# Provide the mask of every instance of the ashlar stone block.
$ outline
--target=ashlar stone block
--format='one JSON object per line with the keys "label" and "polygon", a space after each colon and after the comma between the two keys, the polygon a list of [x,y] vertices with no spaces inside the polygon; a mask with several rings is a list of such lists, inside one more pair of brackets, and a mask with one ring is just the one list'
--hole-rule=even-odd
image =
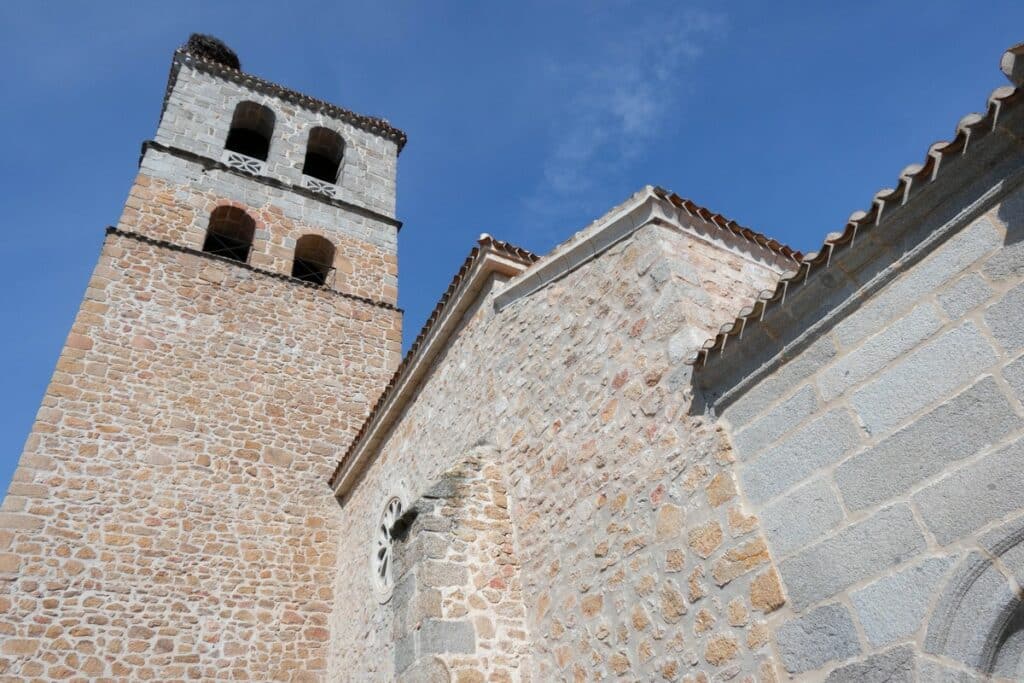
{"label": "ashlar stone block", "polygon": [[904,493],[921,481],[939,472],[951,463],[967,458],[1024,424],[993,379],[988,377],[933,410],[876,446],[844,462],[836,472],[835,478],[847,507],[856,510],[880,503]]}
{"label": "ashlar stone block", "polygon": [[859,444],[860,434],[849,413],[841,408],[830,412],[804,426],[742,468],[740,476],[743,491],[754,504],[763,503],[778,495],[820,469],[839,460]]}
{"label": "ashlar stone block", "polygon": [[1024,442],[1018,441],[986,456],[980,460],[956,471],[916,494],[913,499],[925,523],[941,544],[947,544],[965,536],[993,521],[1024,508],[1024,499],[1021,494],[1024,489]]}
{"label": "ashlar stone block", "polygon": [[961,385],[968,383],[996,360],[995,351],[973,322],[967,322],[917,350],[881,374],[876,380],[854,393],[850,401],[870,433],[879,435],[891,429],[916,412],[938,401]]}
{"label": "ashlar stone block", "polygon": [[787,555],[818,538],[843,518],[844,514],[832,489],[823,478],[818,478],[787,495],[772,502],[761,513],[762,527],[774,553],[779,557]]}
{"label": "ashlar stone block", "polygon": [[779,570],[793,606],[800,609],[826,598],[851,585],[903,562],[925,549],[925,540],[907,505],[896,505],[882,510],[865,520],[841,531],[780,563]]}
{"label": "ashlar stone block", "polygon": [[902,682],[911,683],[915,680],[915,656],[914,649],[910,646],[902,646],[868,657],[864,660],[855,662],[835,669],[825,678],[826,683],[898,683]]}
{"label": "ashlar stone block", "polygon": [[776,635],[776,644],[783,664],[788,671],[796,674],[820,668],[829,661],[840,660],[859,654],[861,650],[854,624],[849,611],[841,604],[835,603],[822,606],[801,617],[790,621],[781,626]]}
{"label": "ashlar stone block", "polygon": [[921,626],[925,614],[935,594],[937,584],[952,564],[952,558],[930,558],[890,576],[885,577],[853,593],[851,597],[858,618],[871,645],[878,647],[890,644],[904,638],[913,636]]}

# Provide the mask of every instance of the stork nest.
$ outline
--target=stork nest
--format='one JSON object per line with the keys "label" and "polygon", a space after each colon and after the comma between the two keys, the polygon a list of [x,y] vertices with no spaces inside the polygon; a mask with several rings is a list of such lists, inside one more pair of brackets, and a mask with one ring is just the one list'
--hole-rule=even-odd
{"label": "stork nest", "polygon": [[206,60],[211,61],[236,70],[240,70],[240,61],[236,53],[222,41],[215,37],[209,35],[194,33],[190,37],[182,49],[186,52]]}

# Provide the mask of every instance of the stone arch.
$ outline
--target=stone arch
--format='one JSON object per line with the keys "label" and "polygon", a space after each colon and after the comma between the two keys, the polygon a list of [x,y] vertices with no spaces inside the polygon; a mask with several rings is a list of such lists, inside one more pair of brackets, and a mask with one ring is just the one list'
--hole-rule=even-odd
{"label": "stone arch", "polygon": [[1016,679],[1024,675],[1024,606],[1014,582],[1003,573],[1001,567],[1013,572],[1016,583],[1020,585],[1024,572],[1024,516],[994,530],[981,539],[980,544],[987,552],[971,551],[959,564],[944,589],[929,622],[925,643],[925,652],[955,659],[980,672]]}
{"label": "stone arch", "polygon": [[317,234],[306,234],[299,238],[296,243],[291,276],[316,285],[326,285],[334,269],[335,247],[331,241]]}
{"label": "stone arch", "polygon": [[271,139],[275,123],[275,115],[270,108],[252,101],[243,101],[236,106],[233,116],[228,136],[225,142],[225,148],[249,157],[265,161],[268,156]]}
{"label": "stone arch", "polygon": [[[481,445],[440,476],[406,511],[404,528],[397,534],[393,553],[395,582],[392,599],[388,604],[395,634],[394,667],[396,681],[423,681],[423,671],[450,671],[451,678],[481,680],[489,675],[504,681],[519,659],[528,640],[525,607],[509,504],[507,475],[495,448]],[[492,654],[511,644],[514,648],[496,660]]]}
{"label": "stone arch", "polygon": [[337,181],[344,152],[344,141],[340,134],[330,129],[318,126],[310,129],[302,173],[333,185]]}
{"label": "stone arch", "polygon": [[223,204],[211,212],[207,231],[202,250],[208,253],[239,262],[246,263],[252,248],[256,227],[254,219],[244,210],[238,207]]}

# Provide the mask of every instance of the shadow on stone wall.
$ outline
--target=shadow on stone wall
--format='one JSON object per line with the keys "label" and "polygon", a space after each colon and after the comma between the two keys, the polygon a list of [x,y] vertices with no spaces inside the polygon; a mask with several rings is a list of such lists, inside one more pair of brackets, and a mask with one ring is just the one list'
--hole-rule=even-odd
{"label": "shadow on stone wall", "polygon": [[505,476],[494,448],[482,447],[443,475],[406,512],[393,530],[396,584],[389,606],[393,614],[396,676],[403,683],[455,679],[480,680],[493,675],[498,680],[510,680],[510,671],[516,670],[528,649],[518,561],[514,550]]}

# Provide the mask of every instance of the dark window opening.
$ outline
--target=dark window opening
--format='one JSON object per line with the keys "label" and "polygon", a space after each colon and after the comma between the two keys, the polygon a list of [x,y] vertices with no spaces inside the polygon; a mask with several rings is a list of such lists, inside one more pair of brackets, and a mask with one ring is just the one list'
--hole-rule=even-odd
{"label": "dark window opening", "polygon": [[321,127],[317,127],[310,130],[303,170],[304,174],[332,184],[337,181],[344,150],[344,142],[340,135],[334,131]]}
{"label": "dark window opening", "polygon": [[242,102],[236,107],[232,120],[231,127],[225,145],[226,149],[257,159],[266,160],[268,155],[270,143],[275,121],[275,116],[269,108],[253,102]]}
{"label": "dark window opening", "polygon": [[247,262],[252,246],[255,230],[255,222],[246,212],[238,207],[220,207],[212,212],[206,237],[203,246],[203,251],[243,263]]}
{"label": "dark window opening", "polygon": [[334,246],[328,239],[315,235],[306,235],[297,240],[292,271],[292,276],[298,279],[318,285],[325,285],[333,268],[334,252]]}

